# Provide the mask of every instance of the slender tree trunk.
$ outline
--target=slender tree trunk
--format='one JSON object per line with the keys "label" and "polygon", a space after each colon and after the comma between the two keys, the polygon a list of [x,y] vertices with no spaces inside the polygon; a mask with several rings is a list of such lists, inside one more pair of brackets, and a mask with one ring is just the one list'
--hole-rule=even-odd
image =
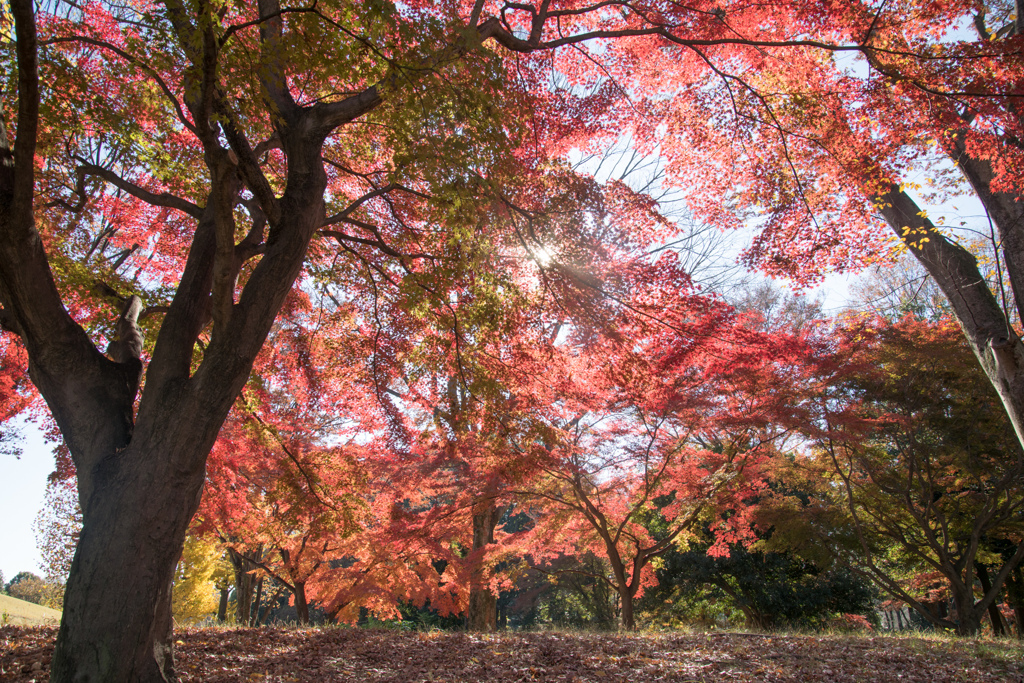
{"label": "slender tree trunk", "polygon": [[470,632],[489,632],[497,629],[497,598],[487,585],[485,562],[486,556],[486,547],[494,542],[494,530],[504,511],[504,507],[496,506],[493,498],[487,498],[476,505],[472,519],[473,527],[473,553],[477,559],[474,566],[471,570],[469,602],[467,616],[467,627]]}
{"label": "slender tree trunk", "polygon": [[[989,605],[988,610],[992,626],[993,634],[997,636],[1004,635],[1001,616],[998,607],[998,593],[997,596]],[[976,564],[976,569],[980,584],[985,595],[987,595],[992,589],[986,566],[982,564]]]}
{"label": "slender tree trunk", "polygon": [[260,625],[260,608],[262,600],[262,596],[264,583],[264,579],[262,576],[257,582],[255,596],[251,613],[251,617],[249,625],[254,627]]}
{"label": "slender tree trunk", "polygon": [[1013,606],[1016,624],[1016,631],[1018,639],[1024,640],[1024,572],[1019,564],[1018,564],[1006,581],[1007,595],[1010,602]]}
{"label": "slender tree trunk", "polygon": [[217,614],[217,618],[218,622],[223,623],[226,621],[229,596],[229,588],[221,588]]}
{"label": "slender tree trunk", "polygon": [[[1020,443],[1024,446],[1024,345],[1012,330],[1001,306],[981,274],[975,257],[960,245],[944,237],[912,198],[894,185],[889,192],[875,197],[875,202],[892,230],[900,238],[933,278],[949,302],[977,359],[1000,397]],[[1007,253],[1007,262],[1024,259],[1011,258]]]}

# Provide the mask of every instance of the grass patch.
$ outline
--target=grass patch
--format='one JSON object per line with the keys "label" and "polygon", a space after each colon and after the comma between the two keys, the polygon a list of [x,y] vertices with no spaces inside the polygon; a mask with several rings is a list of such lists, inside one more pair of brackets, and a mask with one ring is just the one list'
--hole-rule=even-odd
{"label": "grass patch", "polygon": [[0,625],[34,626],[39,625],[56,625],[60,623],[61,612],[53,609],[4,595],[0,595]]}

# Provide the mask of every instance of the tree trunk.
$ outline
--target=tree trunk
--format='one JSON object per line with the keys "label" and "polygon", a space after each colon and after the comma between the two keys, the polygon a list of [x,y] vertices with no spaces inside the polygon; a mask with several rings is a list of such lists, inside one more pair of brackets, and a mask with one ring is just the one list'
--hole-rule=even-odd
{"label": "tree trunk", "polygon": [[247,560],[251,551],[241,553],[229,548],[229,556],[233,567],[235,578],[235,597],[236,601],[235,612],[235,621],[238,626],[248,626],[250,619],[250,611],[253,594],[253,575],[249,570],[251,565]]}
{"label": "tree trunk", "polygon": [[959,617],[955,631],[956,636],[966,637],[973,636],[977,634],[981,628],[981,620],[979,615],[972,610],[967,610],[962,614],[958,614]]}
{"label": "tree trunk", "polygon": [[1016,624],[1017,639],[1024,640],[1024,572],[1019,564],[1014,569],[1011,575],[1006,581],[1007,595],[1010,602],[1013,606]]}
{"label": "tree trunk", "polygon": [[494,543],[494,530],[504,511],[504,507],[496,506],[493,498],[488,498],[475,505],[472,519],[473,527],[473,545],[474,565],[471,569],[470,590],[467,618],[467,629],[473,632],[489,632],[497,629],[497,598],[487,585],[487,574],[485,565],[486,546]]}
{"label": "tree trunk", "polygon": [[619,591],[620,601],[620,610],[621,626],[624,631],[634,631],[636,627],[634,615],[634,600],[633,596],[628,589]]}
{"label": "tree trunk", "polygon": [[260,607],[262,600],[262,595],[264,582],[264,578],[262,576],[257,582],[255,597],[253,604],[249,626],[255,627],[260,625]]}
{"label": "tree trunk", "polygon": [[975,636],[981,628],[981,619],[982,613],[975,609],[975,604],[972,581],[972,585],[966,587],[966,590],[958,590],[956,585],[951,585],[951,590],[953,594],[953,600],[956,607],[957,617],[955,632],[957,636]]}
{"label": "tree trunk", "polygon": [[300,625],[308,625],[310,620],[308,604],[305,591],[305,582],[296,581],[294,585],[294,596],[297,615],[297,620]]}
{"label": "tree trunk", "polygon": [[[979,270],[976,258],[960,245],[944,237],[912,198],[894,185],[889,191],[874,198],[875,203],[892,230],[904,243],[933,278],[948,300],[961,327],[981,366],[999,395],[1020,443],[1024,446],[1024,345],[1011,328],[1002,308]],[[1024,261],[1024,255],[1011,257],[1007,247],[1007,263]],[[986,195],[979,193],[979,197],[984,201]]]}
{"label": "tree trunk", "polygon": [[225,588],[221,588],[217,614],[217,618],[218,622],[223,623],[226,621],[229,596],[229,589]]}
{"label": "tree trunk", "polygon": [[[198,505],[205,472],[201,465],[186,473],[171,466],[171,459],[156,455],[161,451],[144,451],[140,458],[130,447],[122,457],[112,456],[88,477],[93,493],[82,505],[83,526],[66,589],[63,614],[51,668],[51,681],[175,681],[172,644],[171,583],[191,517]],[[164,482],[159,488],[145,485],[146,479]]]}
{"label": "tree trunk", "polygon": [[[997,636],[1004,635],[1004,631],[1002,625],[1001,615],[998,608],[998,592],[996,597],[989,605],[988,610],[992,626],[993,635]],[[982,564],[976,564],[976,571],[984,594],[987,595],[992,589],[986,566]]]}

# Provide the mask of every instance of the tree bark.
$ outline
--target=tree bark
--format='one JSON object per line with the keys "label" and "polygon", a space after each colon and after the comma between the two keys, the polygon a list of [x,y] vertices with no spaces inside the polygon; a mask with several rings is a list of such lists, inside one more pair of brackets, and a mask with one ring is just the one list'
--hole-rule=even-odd
{"label": "tree bark", "polygon": [[226,621],[227,615],[227,610],[229,599],[229,589],[221,587],[217,613],[217,618],[218,622],[223,623]]}
{"label": "tree bark", "polygon": [[1004,254],[1006,267],[1019,317],[1024,320],[1024,273],[1024,204],[1019,197],[1003,192],[994,191],[991,184],[996,177],[989,160],[973,158],[968,154],[963,133],[952,139],[952,148],[948,150],[950,156],[961,171],[982,203],[990,220],[997,230]]}
{"label": "tree bark", "polygon": [[251,609],[251,617],[248,625],[252,627],[259,626],[260,624],[260,611],[264,582],[264,578],[260,577],[257,582],[255,596],[252,608]]}
{"label": "tree bark", "polygon": [[307,625],[310,623],[308,602],[305,591],[305,581],[296,581],[294,585],[293,593],[295,601],[295,605],[297,614],[297,620],[300,625]]}
{"label": "tree bark", "polygon": [[957,636],[972,636],[978,633],[981,627],[981,620],[984,610],[977,609],[974,595],[973,580],[969,583],[962,581],[956,582],[950,581],[950,588],[953,603],[956,609],[956,625],[954,631]]}
{"label": "tree bark", "polygon": [[[996,592],[997,597],[990,602],[988,609],[993,631],[993,635],[1004,635],[1001,616],[998,607],[998,591]],[[981,584],[983,592],[987,595],[992,589],[991,583],[986,566],[982,564],[977,564],[976,568],[979,580]]]}
{"label": "tree bark", "polygon": [[[933,278],[948,300],[961,327],[980,364],[999,395],[1020,443],[1024,446],[1024,345],[1013,331],[1002,308],[979,270],[976,258],[964,248],[943,236],[910,196],[894,185],[887,192],[875,197],[875,203],[892,230],[900,238]],[[1024,243],[1019,254],[1011,255],[1007,246],[1007,263],[1021,261],[1024,268]],[[983,203],[987,195],[979,192]]]}
{"label": "tree bark", "polygon": [[235,594],[236,598],[235,615],[236,625],[245,626],[249,625],[253,593],[253,575],[251,571],[253,565],[249,560],[255,558],[249,557],[254,551],[248,551],[240,553],[233,549],[229,548],[228,553],[232,564],[235,577]]}
{"label": "tree bark", "polygon": [[634,598],[629,588],[619,589],[620,601],[620,616],[622,629],[626,631],[632,631],[636,629],[634,613]]}
{"label": "tree bark", "polygon": [[[171,634],[170,590],[174,567],[179,560],[188,524],[198,505],[204,475],[202,467],[181,471],[173,466],[174,458],[157,456],[185,448],[183,437],[168,430],[159,444],[147,444],[143,452],[152,454],[151,458],[132,457],[141,443],[127,448],[127,457],[105,459],[89,478],[92,494],[82,504],[83,526],[66,589],[63,616],[51,668],[51,681],[175,681]],[[144,483],[152,477],[167,485],[155,488]],[[215,431],[209,437],[212,446]]]}
{"label": "tree bark", "polygon": [[467,618],[467,629],[473,632],[491,632],[497,629],[497,598],[487,585],[485,564],[486,554],[486,547],[494,542],[494,531],[504,512],[504,506],[498,507],[491,497],[479,502],[475,507],[472,518],[473,528],[473,554],[475,558],[474,565],[471,570],[470,591]]}

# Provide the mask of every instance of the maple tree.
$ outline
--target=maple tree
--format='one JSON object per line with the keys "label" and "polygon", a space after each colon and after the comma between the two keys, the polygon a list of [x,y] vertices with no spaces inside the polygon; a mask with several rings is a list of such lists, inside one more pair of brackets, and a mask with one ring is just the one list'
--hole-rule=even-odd
{"label": "maple tree", "polygon": [[[661,327],[644,322],[617,321],[617,336],[601,344],[592,344],[561,371],[552,362],[545,381],[556,386],[580,383],[575,392],[560,397],[556,412],[547,418],[552,427],[541,477],[520,493],[545,508],[531,533],[534,562],[565,554],[592,554],[608,561],[609,574],[597,572],[593,578],[606,582],[618,596],[622,627],[635,629],[634,603],[655,580],[652,563],[707,522],[716,539],[709,553],[728,554],[728,545],[752,539],[752,500],[763,483],[761,469],[779,439],[787,433],[788,397],[782,378],[790,373],[800,345],[794,337],[759,334],[739,326],[728,308],[713,300],[688,297],[685,283],[663,271],[660,288],[649,287],[637,298],[661,312]],[[590,353],[599,353],[604,362],[595,364]],[[671,265],[658,262],[655,267],[671,272]],[[565,571],[587,574],[588,570],[571,567]]]}
{"label": "maple tree", "polygon": [[[873,321],[870,329],[860,323],[835,332],[844,342],[831,352],[830,369],[821,373],[813,451],[794,460],[788,480],[813,494],[811,503],[795,505],[806,520],[820,514],[818,532],[843,560],[897,598],[906,601],[930,622],[966,635],[977,632],[982,617],[996,600],[1003,584],[1024,558],[1020,512],[1024,499],[1021,483],[1024,455],[1005,416],[955,326],[948,321],[932,324],[908,317],[896,322]],[[955,622],[929,610],[903,573],[941,576],[958,610]],[[997,539],[1006,542],[1009,552],[1000,555],[991,551]],[[984,588],[979,599],[975,595],[976,576]],[[846,549],[837,539],[847,537]]]}
{"label": "maple tree", "polygon": [[[689,204],[702,218],[723,226],[754,225],[758,233],[744,258],[770,272],[811,283],[828,271],[856,269],[910,251],[941,289],[1024,444],[1024,353],[1014,321],[1020,319],[1024,256],[1020,236],[1024,207],[1021,197],[1021,86],[1022,12],[1020,2],[853,3],[828,13],[811,6],[788,19],[825,43],[845,43],[846,56],[787,45],[732,51],[718,47],[664,46],[664,50],[640,41],[616,43],[617,65],[609,70],[627,87],[639,88],[654,72],[681,88],[701,88],[702,96],[663,101],[654,96],[647,101],[648,121],[638,118],[639,136],[666,155],[668,180],[690,190]],[[968,227],[989,242],[997,277],[987,278],[971,239],[928,211],[926,203],[965,194],[982,204],[986,216]],[[754,12],[722,10],[721,28],[743,35]],[[706,177],[709,163],[717,171],[714,180]],[[924,172],[927,183],[914,182]]]}
{"label": "maple tree", "polygon": [[[763,50],[845,49],[812,37],[835,37],[832,2],[679,5],[438,3],[326,3],[290,8],[271,0],[235,5],[183,2],[61,5],[36,17],[30,2],[11,0],[15,39],[5,44],[7,91],[19,93],[10,145],[6,118],[0,141],[0,289],[4,324],[27,350],[30,377],[51,410],[76,471],[84,525],[67,587],[64,616],[51,671],[52,680],[166,680],[174,677],[169,586],[191,518],[200,502],[206,458],[282,309],[313,299],[302,324],[314,326],[320,310],[347,309],[372,343],[367,354],[376,395],[384,405],[395,445],[402,446],[403,418],[387,391],[397,374],[389,368],[424,317],[448,315],[452,284],[463,281],[490,294],[491,310],[501,309],[531,268],[555,308],[586,310],[595,293],[615,301],[614,268],[601,268],[582,251],[606,248],[620,237],[580,210],[575,221],[544,220],[549,197],[628,205],[621,233],[642,244],[665,243],[671,230],[640,197],[617,187],[589,194],[558,170],[558,156],[618,134],[635,109],[604,74],[617,57],[612,46],[682,46],[698,57],[715,45],[736,58]],[[653,77],[649,82],[674,104],[699,91]],[[596,87],[551,87],[553,70]],[[445,338],[461,344],[459,321],[450,316]],[[558,253],[561,242],[575,243],[577,250]],[[693,73],[715,73],[706,62]]]}
{"label": "maple tree", "polygon": [[246,625],[259,615],[249,614],[251,580],[254,571],[270,577],[291,592],[299,624],[310,622],[305,585],[360,522],[360,496],[367,498],[366,475],[360,463],[373,455],[373,449],[356,444],[361,432],[370,437],[375,431],[372,392],[359,383],[358,352],[361,338],[338,328],[350,320],[342,310],[323,317],[313,330],[300,324],[306,310],[301,304],[282,314],[272,334],[272,341],[258,358],[252,380],[229,418],[209,459],[198,533],[219,539],[226,547],[235,566],[237,622]]}

